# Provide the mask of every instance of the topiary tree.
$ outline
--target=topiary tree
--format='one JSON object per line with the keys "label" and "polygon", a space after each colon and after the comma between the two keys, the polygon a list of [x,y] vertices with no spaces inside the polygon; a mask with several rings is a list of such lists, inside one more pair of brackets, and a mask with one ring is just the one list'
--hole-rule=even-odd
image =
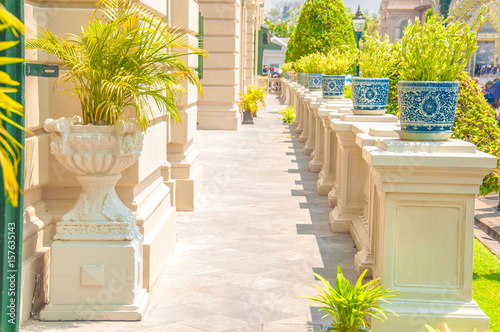
{"label": "topiary tree", "polygon": [[303,56],[316,52],[327,53],[334,48],[344,45],[350,49],[355,50],[356,48],[352,23],[341,0],[307,0],[302,7],[297,26],[289,41],[285,62],[292,62]]}

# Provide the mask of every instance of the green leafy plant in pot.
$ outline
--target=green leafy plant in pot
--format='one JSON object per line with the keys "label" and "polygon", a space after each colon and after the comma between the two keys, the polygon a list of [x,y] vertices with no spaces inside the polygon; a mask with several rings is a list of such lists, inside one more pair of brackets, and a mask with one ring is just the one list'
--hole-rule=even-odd
{"label": "green leafy plant in pot", "polygon": [[314,53],[310,54],[304,58],[304,63],[303,67],[306,74],[307,72],[307,79],[306,83],[309,90],[314,91],[320,91],[322,86],[322,69],[321,65],[323,58],[323,54],[319,53]]}
{"label": "green leafy plant in pot", "polygon": [[296,73],[297,71],[297,76],[298,82],[299,84],[305,87],[306,85],[304,67],[305,61],[304,57],[302,57],[294,62],[293,64],[293,68]]}
{"label": "green leafy plant in pot", "polygon": [[422,25],[418,19],[414,23],[407,26],[401,40],[400,55],[400,74],[401,80],[398,84],[398,93],[399,115],[401,122],[401,129],[398,133],[401,139],[422,141],[429,140],[447,140],[451,135],[456,111],[458,96],[458,77],[464,69],[472,54],[477,48],[477,33],[472,26],[462,22],[450,22],[445,19],[439,19],[434,15]]}
{"label": "green leafy plant in pot", "polygon": [[282,118],[283,123],[291,123],[295,120],[296,114],[295,116],[294,106],[292,105],[287,105],[283,110],[278,113],[283,116],[282,117],[281,120]]}
{"label": "green leafy plant in pot", "polygon": [[388,77],[393,69],[395,69],[394,65],[397,60],[397,57],[387,34],[382,41],[374,37],[368,36],[361,42],[358,62],[362,77],[353,77],[352,82],[353,94],[352,92],[353,106],[353,113],[359,115],[381,115],[385,113],[389,94],[389,86],[390,80]]}
{"label": "green leafy plant in pot", "polygon": [[386,312],[395,313],[388,309],[381,306],[379,302],[389,303],[385,298],[397,296],[394,290],[384,289],[384,285],[380,284],[378,279],[373,280],[363,285],[362,283],[366,270],[360,275],[354,286],[350,282],[343,274],[340,266],[337,266],[337,274],[335,287],[332,287],[328,281],[316,273],[314,274],[318,279],[322,281],[324,287],[317,286],[319,293],[318,297],[306,297],[309,299],[322,305],[319,310],[326,313],[323,317],[330,317],[333,325],[324,327],[323,332],[331,331],[346,332],[369,331],[370,323],[364,319],[367,316],[381,320],[387,319]]}
{"label": "green leafy plant in pot", "polygon": [[240,98],[238,102],[239,107],[241,112],[243,112],[243,124],[253,124],[253,118],[256,112],[260,109],[265,108],[265,101],[267,94],[263,88],[257,88],[253,86],[248,86],[246,92],[240,93]]}
{"label": "green leafy plant in pot", "polygon": [[[57,232],[55,239],[72,239],[71,230],[77,220],[81,223],[97,222],[93,228],[88,228],[88,233],[99,232],[93,235],[112,240],[119,240],[134,233],[135,218],[132,212],[122,204],[117,196],[114,187],[122,171],[137,160],[142,149],[143,132],[157,118],[165,118],[168,114],[172,121],[181,121],[175,98],[185,92],[186,82],[196,85],[202,93],[197,74],[180,57],[190,54],[205,55],[205,52],[189,41],[191,35],[169,27],[162,17],[130,0],[101,0],[96,4],[97,8],[79,34],[69,34],[63,38],[56,36],[44,29],[32,39],[26,40],[26,47],[53,54],[63,62],[64,66],[57,84],[65,84],[66,91],[80,100],[82,116],[78,117],[45,120],[44,129],[51,133],[51,151],[64,166],[77,175],[84,190],[75,207],[63,217],[58,229],[67,228],[64,234]],[[111,231],[106,236],[101,229],[112,228],[115,222],[122,222],[121,226],[129,230]],[[107,211],[111,206],[117,213]]]}
{"label": "green leafy plant in pot", "polygon": [[355,62],[357,56],[352,52],[348,50],[334,49],[325,56],[323,57],[321,65],[323,74],[322,81],[323,98],[330,98],[339,99],[343,98],[345,83],[345,75],[349,69]]}
{"label": "green leafy plant in pot", "polygon": [[292,67],[293,63],[284,63],[281,68],[283,73],[287,78],[292,79],[294,75],[294,73]]}

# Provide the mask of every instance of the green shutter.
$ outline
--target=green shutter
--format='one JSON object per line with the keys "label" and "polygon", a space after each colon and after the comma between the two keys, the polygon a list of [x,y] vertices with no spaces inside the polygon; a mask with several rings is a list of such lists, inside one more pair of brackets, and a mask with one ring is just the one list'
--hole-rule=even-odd
{"label": "green shutter", "polygon": [[[22,194],[19,197],[18,208],[14,208],[11,204],[6,202],[5,195],[0,198],[0,212],[2,216],[2,220],[0,220],[0,286],[1,290],[0,299],[0,331],[4,332],[17,331],[19,327],[21,282],[22,258],[22,238],[23,216],[23,207],[24,203]],[[18,89],[18,93],[11,95],[15,100],[24,105],[24,73],[22,64],[8,65],[3,69],[13,78],[21,84]],[[7,10],[22,20],[24,16],[23,12],[24,0],[0,0]],[[21,42],[15,47],[2,52],[2,56],[17,57],[24,57],[24,40],[21,36]],[[24,132],[11,125],[4,123],[5,128],[16,140],[24,145]],[[24,186],[24,155],[22,155],[18,171],[18,180],[22,189]],[[18,124],[24,127],[24,118],[19,116],[13,116],[12,119]],[[2,40],[14,39],[14,36],[8,32],[3,33]],[[0,176],[0,184],[3,189],[3,177]],[[25,290],[29,293],[33,290]]]}
{"label": "green shutter", "polygon": [[[199,31],[197,35],[199,41],[199,45],[197,45],[201,48],[204,48],[203,42],[204,34],[204,21],[203,17],[199,11]],[[203,64],[204,58],[201,54],[198,57],[198,66],[196,70],[197,71],[199,75],[199,79],[203,79]]]}

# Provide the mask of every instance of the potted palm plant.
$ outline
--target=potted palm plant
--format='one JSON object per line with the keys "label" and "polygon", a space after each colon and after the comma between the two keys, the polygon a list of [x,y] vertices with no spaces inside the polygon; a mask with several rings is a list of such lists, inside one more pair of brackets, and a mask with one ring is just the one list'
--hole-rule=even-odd
{"label": "potted palm plant", "polygon": [[201,90],[197,73],[179,58],[187,54],[205,54],[202,50],[188,42],[189,34],[171,28],[156,14],[130,0],[100,0],[88,23],[78,35],[70,34],[63,38],[55,36],[49,30],[44,30],[34,38],[26,41],[26,47],[53,54],[64,63],[63,72],[57,83],[70,86],[65,91],[79,98],[83,116],[77,117],[45,120],[44,129],[51,133],[51,151],[64,166],[76,174],[84,190],[74,208],[65,215],[57,226],[56,239],[79,239],[91,235],[98,238],[113,240],[125,240],[136,232],[135,215],[119,200],[114,188],[123,170],[136,161],[142,149],[143,132],[149,126],[157,111],[153,109],[150,100],[154,101],[161,115],[170,117],[172,121],[181,120],[175,102],[176,97],[184,92],[185,81],[194,84]]}
{"label": "potted palm plant", "polygon": [[322,317],[330,317],[333,325],[324,327],[323,332],[331,331],[344,332],[370,331],[370,323],[364,319],[367,315],[383,321],[387,317],[384,311],[395,313],[388,309],[381,306],[378,301],[389,303],[385,298],[397,296],[394,290],[384,289],[384,285],[380,284],[378,279],[373,280],[363,285],[362,281],[367,271],[365,270],[359,277],[354,286],[350,282],[343,274],[340,266],[337,266],[337,274],[335,287],[332,287],[328,281],[316,273],[314,274],[318,279],[322,281],[324,287],[317,286],[319,293],[318,297],[306,297],[309,299],[323,305],[319,310],[327,313]]}
{"label": "potted palm plant", "polygon": [[246,92],[240,93],[240,98],[238,102],[239,107],[241,112],[243,112],[243,124],[254,124],[253,119],[256,112],[260,109],[265,107],[265,99],[267,94],[263,88],[257,88],[253,86],[248,86]]}
{"label": "potted palm plant", "polygon": [[360,53],[358,61],[362,77],[353,77],[352,84],[353,113],[359,115],[381,115],[385,113],[388,100],[390,79],[388,77],[394,68],[395,61],[397,61],[397,57],[387,34],[382,41],[376,38],[369,36],[365,38],[360,47]]}
{"label": "potted palm plant", "polygon": [[454,120],[458,97],[458,76],[464,69],[473,53],[477,48],[477,33],[474,29],[475,23],[469,25],[463,22],[449,22],[443,18],[438,20],[434,14],[422,25],[417,18],[414,24],[407,25],[401,42],[400,53],[400,74],[401,80],[398,84],[398,92],[399,114],[401,122],[401,129],[398,133],[401,139],[422,141],[431,140],[446,140],[451,136]]}
{"label": "potted palm plant", "polygon": [[321,64],[323,74],[322,81],[323,98],[333,98],[340,99],[343,97],[345,84],[345,74],[353,64],[357,56],[351,52],[338,49],[334,49],[325,56],[323,58]]}
{"label": "potted palm plant", "polygon": [[307,87],[312,91],[318,91],[322,89],[322,69],[321,64],[324,56],[320,53],[312,53],[304,58],[304,70],[308,75],[306,83]]}

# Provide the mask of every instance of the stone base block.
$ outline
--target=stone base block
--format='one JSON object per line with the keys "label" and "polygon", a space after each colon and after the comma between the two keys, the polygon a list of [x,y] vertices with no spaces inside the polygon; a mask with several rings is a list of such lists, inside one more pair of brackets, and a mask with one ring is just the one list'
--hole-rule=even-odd
{"label": "stone base block", "polygon": [[210,111],[205,111],[202,106],[199,106],[198,111],[198,129],[203,130],[239,130],[241,123],[241,116],[238,112],[230,111],[225,112],[223,111],[218,112]]}
{"label": "stone base block", "polygon": [[333,186],[331,191],[328,194],[328,202],[329,206],[333,208],[337,206],[338,197],[337,193],[337,189]]}
{"label": "stone base block", "polygon": [[323,196],[327,196],[332,189],[333,187],[333,181],[330,181],[323,176],[322,177],[322,173],[320,173],[319,178],[317,182],[317,189],[318,195]]}
{"label": "stone base block", "polygon": [[365,277],[367,278],[371,278],[373,274],[374,257],[372,253],[371,254],[367,247],[365,247],[355,255],[354,264],[355,269],[358,275],[360,275],[363,271],[367,270]]}
{"label": "stone base block", "polygon": [[312,146],[307,142],[306,142],[303,148],[303,154],[306,155],[310,155],[313,151],[314,150]]}
{"label": "stone base block", "polygon": [[451,331],[462,332],[471,332],[476,327],[478,332],[483,332],[489,329],[489,319],[474,301],[467,303],[463,303],[412,301],[407,301],[394,298],[390,299],[391,304],[384,304],[383,306],[398,313],[398,316],[387,314],[388,318],[384,323],[376,319],[372,319],[372,332],[428,332],[425,323],[436,329],[443,331],[445,322]]}
{"label": "stone base block", "polygon": [[40,319],[43,321],[78,321],[82,320],[87,321],[137,321],[141,320],[145,312],[149,298],[149,293],[147,293],[145,289],[142,289],[137,297],[137,301],[131,305],[101,305],[97,304],[93,305],[57,305],[49,304],[40,312]]}
{"label": "stone base block", "polygon": [[143,275],[144,281],[144,286],[149,292],[152,288],[168,261],[175,247],[177,239],[176,226],[176,213],[175,208],[167,205],[160,206],[153,216],[154,219],[158,219],[154,225],[148,230],[145,238],[143,247],[144,251],[144,271]]}
{"label": "stone base block", "polygon": [[[301,134],[298,139],[299,142],[304,143],[306,142],[308,138],[304,131],[301,128],[300,131]],[[298,130],[297,132],[299,132]]]}
{"label": "stone base block", "polygon": [[176,204],[177,211],[185,211],[189,212],[194,211],[196,198],[202,190],[203,172],[201,167],[197,167],[197,171],[192,173],[190,179],[175,179],[176,187],[176,193],[175,191],[177,206]]}
{"label": "stone base block", "polygon": [[313,173],[318,173],[322,170],[323,164],[323,162],[321,161],[319,161],[314,158],[309,162],[309,171]]}
{"label": "stone base block", "polygon": [[148,301],[148,294],[143,287],[142,272],[142,238],[137,231],[133,240],[129,241],[54,241],[52,247],[50,293],[50,302],[40,313],[40,320],[141,320]]}
{"label": "stone base block", "polygon": [[341,212],[338,206],[336,206],[332,212],[330,214],[329,219],[330,227],[333,233],[349,233],[351,222],[353,215],[340,213]]}

